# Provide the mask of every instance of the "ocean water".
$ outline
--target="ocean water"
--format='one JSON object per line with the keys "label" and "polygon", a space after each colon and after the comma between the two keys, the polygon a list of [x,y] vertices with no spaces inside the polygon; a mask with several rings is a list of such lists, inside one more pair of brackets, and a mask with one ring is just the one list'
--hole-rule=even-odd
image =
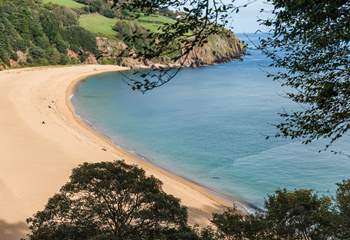
{"label": "ocean water", "polygon": [[[287,89],[281,88],[279,84],[266,77],[266,71],[274,71],[267,67],[269,61],[258,50],[249,50],[243,61],[233,61],[229,63],[181,71],[176,78],[166,85],[144,94],[133,91],[125,83],[125,73],[108,73],[91,77],[80,85],[72,100],[78,114],[91,124],[99,131],[109,137],[117,144],[144,157],[158,165],[213,189],[259,207],[263,206],[264,199],[267,195],[280,188],[294,189],[299,188],[312,188],[322,194],[333,194],[336,188],[335,183],[350,178],[350,158],[344,155],[335,155],[329,152],[318,152],[324,148],[326,142],[317,142],[306,146],[297,141],[278,138],[264,139],[268,135],[274,135],[278,130],[273,126],[280,121],[277,112],[288,111],[299,108],[284,96]],[[334,150],[350,152],[350,138],[346,137],[333,146]]]}

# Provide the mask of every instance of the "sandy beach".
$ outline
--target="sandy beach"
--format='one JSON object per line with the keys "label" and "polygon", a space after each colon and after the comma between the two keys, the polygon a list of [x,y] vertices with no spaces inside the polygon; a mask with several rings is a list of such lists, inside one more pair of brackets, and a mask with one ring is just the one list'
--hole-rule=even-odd
{"label": "sandy beach", "polygon": [[160,168],[129,153],[111,143],[108,139],[96,132],[75,115],[70,99],[78,82],[92,75],[105,72],[127,70],[126,68],[114,66],[90,65],[83,65],[79,66],[29,68],[4,71],[0,72],[0,155],[0,240],[14,239],[24,234],[26,230],[24,222],[26,218],[43,208],[49,197],[53,195],[67,181],[72,169],[81,163],[86,162],[109,161],[123,158],[128,164],[136,164],[144,169],[148,175],[153,175],[161,180],[165,191],[181,199],[182,204],[189,208],[190,222],[202,225],[208,224],[212,213],[218,211],[224,206],[231,206],[232,202],[209,191],[203,187]]}

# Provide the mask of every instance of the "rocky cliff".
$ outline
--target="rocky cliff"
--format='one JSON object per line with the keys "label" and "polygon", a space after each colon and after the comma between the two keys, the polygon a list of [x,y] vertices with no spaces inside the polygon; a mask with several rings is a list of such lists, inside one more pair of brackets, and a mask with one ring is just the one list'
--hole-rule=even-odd
{"label": "rocky cliff", "polygon": [[229,36],[213,35],[208,38],[208,42],[202,47],[197,47],[190,53],[185,62],[185,66],[199,66],[212,64],[226,62],[233,59],[240,58],[244,53],[244,47],[242,43],[236,38],[233,35]]}
{"label": "rocky cliff", "polygon": [[[166,59],[149,61],[144,60],[140,58],[130,56],[130,55],[127,51],[127,46],[123,41],[100,37],[96,37],[96,43],[99,53],[98,55],[87,52],[83,53],[85,55],[83,62],[81,57],[82,53],[77,53],[72,50],[67,50],[67,57],[72,59],[72,63],[97,64],[95,63],[106,64],[114,64],[131,67],[132,68],[143,68],[160,66],[177,67],[182,65],[186,67],[196,67],[200,66],[226,62],[235,59],[240,58],[244,53],[244,47],[240,41],[233,36],[222,36],[214,35],[209,37],[208,42],[202,47],[196,47],[185,59],[181,59],[176,62],[172,62]],[[3,65],[0,66],[0,70],[8,68],[14,68],[24,66],[26,65],[28,53],[24,53],[20,51],[16,51],[16,60],[10,60],[9,66]]]}
{"label": "rocky cliff", "polygon": [[173,62],[165,58],[150,61],[131,56],[127,51],[127,46],[124,42],[101,37],[97,37],[96,40],[97,46],[100,52],[100,56],[98,58],[99,63],[111,63],[134,68],[141,68],[161,65],[162,66],[176,67],[182,65],[186,67],[194,67],[230,61],[230,60],[240,58],[244,53],[244,47],[240,40],[239,40],[233,35],[227,36],[212,35],[209,38],[207,43],[202,47],[196,47],[187,57],[179,60],[177,62]]}

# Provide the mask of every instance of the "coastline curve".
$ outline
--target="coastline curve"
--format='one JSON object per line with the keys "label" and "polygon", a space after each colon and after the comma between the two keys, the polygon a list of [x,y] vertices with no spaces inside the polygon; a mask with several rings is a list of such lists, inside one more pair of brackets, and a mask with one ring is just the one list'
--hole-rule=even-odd
{"label": "coastline curve", "polygon": [[102,73],[126,70],[129,69],[116,66],[100,65],[80,65],[76,66],[66,66],[27,68],[8,70],[0,72],[0,120],[0,149],[2,153],[0,164],[0,192],[11,192],[0,196],[0,206],[1,218],[10,224],[22,221],[44,207],[47,201],[68,179],[72,169],[83,162],[110,161],[123,158],[128,164],[135,164],[145,170],[146,174],[153,175],[162,181],[164,191],[180,199],[183,205],[187,206],[189,210],[189,223],[194,224],[205,225],[209,224],[212,213],[232,206],[233,200],[220,195],[196,183],[172,173],[128,152],[116,145],[109,139],[90,126],[76,114],[70,99],[80,82],[93,75]]}

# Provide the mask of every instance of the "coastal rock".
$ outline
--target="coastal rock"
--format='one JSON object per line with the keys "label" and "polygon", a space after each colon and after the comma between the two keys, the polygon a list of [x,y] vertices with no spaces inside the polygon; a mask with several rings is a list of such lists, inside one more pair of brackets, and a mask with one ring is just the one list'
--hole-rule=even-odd
{"label": "coastal rock", "polygon": [[10,59],[9,62],[11,68],[15,68],[19,67],[19,63],[18,65],[17,61]]}
{"label": "coastal rock", "polygon": [[5,70],[6,70],[6,65],[2,64],[0,64],[0,71]]}
{"label": "coastal rock", "polygon": [[77,53],[70,49],[68,49],[67,52],[67,56],[70,58],[75,59],[79,59],[79,55]]}
{"label": "coastal rock", "polygon": [[218,63],[226,62],[233,59],[241,57],[244,53],[244,47],[240,40],[233,35],[235,34],[228,34],[226,35],[213,35],[209,37],[208,42],[201,47],[194,48],[185,59],[184,57],[175,62],[173,62],[166,58],[162,57],[156,60],[147,60],[138,58],[132,52],[128,52],[128,46],[123,41],[110,39],[103,37],[96,37],[96,43],[101,55],[99,62],[102,63],[111,63],[136,69],[143,68],[162,68],[167,67],[174,68],[182,66],[189,67],[196,67]]}
{"label": "coastal rock", "polygon": [[139,58],[129,57],[124,57],[126,58],[122,58],[120,64],[122,66],[131,67],[129,68],[136,69],[148,68],[150,67],[150,63],[149,62]]}
{"label": "coastal rock", "polygon": [[16,51],[17,61],[18,64],[22,64],[27,62],[28,56],[28,52],[25,53],[21,51]]}
{"label": "coastal rock", "polygon": [[96,37],[96,44],[99,51],[102,57],[112,58],[119,57],[123,54],[124,50],[127,49],[128,46],[123,42],[119,40],[110,39],[103,37]]}
{"label": "coastal rock", "polygon": [[200,66],[226,62],[233,59],[240,58],[244,53],[244,47],[242,43],[232,34],[231,35],[225,36],[213,35],[209,37],[208,42],[201,47],[194,48],[192,52],[190,52],[186,59],[182,58],[177,63],[179,64],[183,63],[184,66],[191,67],[196,67]]}
{"label": "coastal rock", "polygon": [[90,53],[86,59],[85,58],[84,64],[97,64],[97,60],[95,56],[94,55]]}
{"label": "coastal rock", "polygon": [[[16,51],[16,56],[14,61],[14,59],[10,59],[9,62],[9,67],[12,68],[17,68],[26,63],[27,62],[28,54],[29,53],[25,53],[21,51]],[[0,70],[4,70],[2,69],[0,69]]]}

